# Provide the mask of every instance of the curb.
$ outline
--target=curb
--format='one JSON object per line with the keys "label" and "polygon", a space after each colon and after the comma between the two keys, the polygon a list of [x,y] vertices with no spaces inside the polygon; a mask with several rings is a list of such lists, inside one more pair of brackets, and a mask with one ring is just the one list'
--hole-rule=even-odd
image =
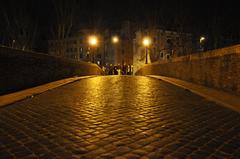
{"label": "curb", "polygon": [[16,92],[0,96],[0,108],[8,105],[25,99],[42,93],[55,88],[71,83],[79,80],[84,79],[95,77],[97,76],[82,76],[80,77],[76,77],[68,78],[52,82],[38,86],[31,88]]}
{"label": "curb", "polygon": [[235,111],[240,112],[240,97],[235,95],[234,95],[221,91],[211,88],[206,87],[201,85],[196,84],[181,80],[173,78],[163,76],[147,75],[147,77],[149,77],[165,81],[166,82],[170,83],[177,86],[190,91],[196,94],[205,98],[210,101],[212,101],[223,106],[231,109]]}

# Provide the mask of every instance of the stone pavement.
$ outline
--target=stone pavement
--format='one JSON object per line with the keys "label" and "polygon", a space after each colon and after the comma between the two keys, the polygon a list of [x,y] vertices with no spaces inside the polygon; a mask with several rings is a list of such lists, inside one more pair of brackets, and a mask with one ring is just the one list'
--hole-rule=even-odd
{"label": "stone pavement", "polygon": [[46,92],[36,96],[5,107],[0,108],[0,159],[10,158],[25,159],[83,159],[102,158],[108,159],[112,158],[121,159],[135,159],[139,158],[146,159],[159,159],[163,158],[170,159],[190,158],[194,159],[200,158],[216,159],[220,158],[235,159],[240,159],[240,114],[229,109],[220,106],[190,92],[176,86],[154,79],[148,77],[134,76],[104,76],[81,80]]}
{"label": "stone pavement", "polygon": [[18,101],[24,100],[26,98],[34,96],[42,93],[51,89],[53,89],[67,84],[86,78],[96,77],[94,76],[80,76],[82,77],[77,77],[67,78],[60,80],[52,82],[38,86],[31,88],[16,92],[0,96],[0,107],[8,105],[14,103]]}
{"label": "stone pavement", "polygon": [[226,107],[238,112],[240,112],[240,97],[236,95],[232,94],[231,94],[228,92],[222,91],[214,88],[210,88],[205,86],[190,82],[170,77],[161,76],[157,75],[149,75],[146,77],[150,77],[165,81],[174,85],[181,87],[190,91],[209,100]]}

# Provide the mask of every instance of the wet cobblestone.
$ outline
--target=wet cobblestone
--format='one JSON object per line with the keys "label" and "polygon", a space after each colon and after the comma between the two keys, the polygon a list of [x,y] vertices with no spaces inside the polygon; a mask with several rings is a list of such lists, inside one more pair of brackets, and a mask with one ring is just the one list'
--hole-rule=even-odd
{"label": "wet cobblestone", "polygon": [[184,158],[199,159],[205,158],[210,159],[221,158],[240,159],[240,117],[239,113],[233,111],[206,100],[185,90],[159,80],[145,77],[123,76],[105,76],[86,79],[61,87],[57,88],[36,96],[0,109],[0,159],[10,158],[35,159],[90,159],[94,158],[101,159],[109,159],[113,158],[120,159],[176,159]]}

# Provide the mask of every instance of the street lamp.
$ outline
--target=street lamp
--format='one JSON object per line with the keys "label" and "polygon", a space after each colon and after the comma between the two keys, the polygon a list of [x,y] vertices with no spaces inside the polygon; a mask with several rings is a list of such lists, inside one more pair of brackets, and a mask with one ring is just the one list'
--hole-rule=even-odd
{"label": "street lamp", "polygon": [[206,38],[202,36],[201,38],[200,36],[200,43],[202,43],[205,39]]}
{"label": "street lamp", "polygon": [[[123,72],[124,70],[124,52],[122,46],[123,48],[123,45],[122,40],[120,44],[122,44],[120,46],[116,44],[120,43],[119,42],[119,37],[115,35],[115,36],[112,37],[112,42],[115,46],[115,47],[114,51],[115,49],[114,53],[115,51],[115,56],[119,57],[118,56],[117,54],[119,53],[119,49],[120,47],[122,51],[121,62],[122,60],[122,64],[121,67]],[[119,61],[118,59],[117,61]]]}
{"label": "street lamp", "polygon": [[[97,36],[93,35],[92,35],[88,37],[88,42],[91,47],[97,47],[98,43],[98,39]],[[92,52],[92,62],[94,63],[95,62],[94,59],[94,52]]]}
{"label": "street lamp", "polygon": [[119,42],[119,38],[117,36],[113,36],[112,39],[112,43],[116,44],[117,43]]}
{"label": "street lamp", "polygon": [[145,64],[146,63],[147,65],[148,61],[148,47],[149,47],[151,43],[151,39],[148,37],[144,37],[142,43],[145,48],[146,58]]}
{"label": "street lamp", "polygon": [[201,50],[204,51],[204,41],[207,39],[203,36],[201,36],[199,40]]}

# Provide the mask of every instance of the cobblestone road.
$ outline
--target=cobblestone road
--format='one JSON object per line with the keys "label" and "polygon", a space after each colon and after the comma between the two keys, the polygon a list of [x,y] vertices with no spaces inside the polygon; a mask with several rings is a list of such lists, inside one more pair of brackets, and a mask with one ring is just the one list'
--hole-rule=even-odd
{"label": "cobblestone road", "polygon": [[81,158],[85,159],[100,158],[134,159],[141,158],[145,159],[200,158],[198,159],[209,158],[215,159],[222,158],[231,158],[240,159],[240,114],[217,105],[187,91],[162,81],[146,77],[122,76],[106,76],[86,79],[54,89],[44,93],[6,107],[0,108],[0,159],[11,158],[19,158],[30,159],[34,158],[49,159],[70,159]]}

